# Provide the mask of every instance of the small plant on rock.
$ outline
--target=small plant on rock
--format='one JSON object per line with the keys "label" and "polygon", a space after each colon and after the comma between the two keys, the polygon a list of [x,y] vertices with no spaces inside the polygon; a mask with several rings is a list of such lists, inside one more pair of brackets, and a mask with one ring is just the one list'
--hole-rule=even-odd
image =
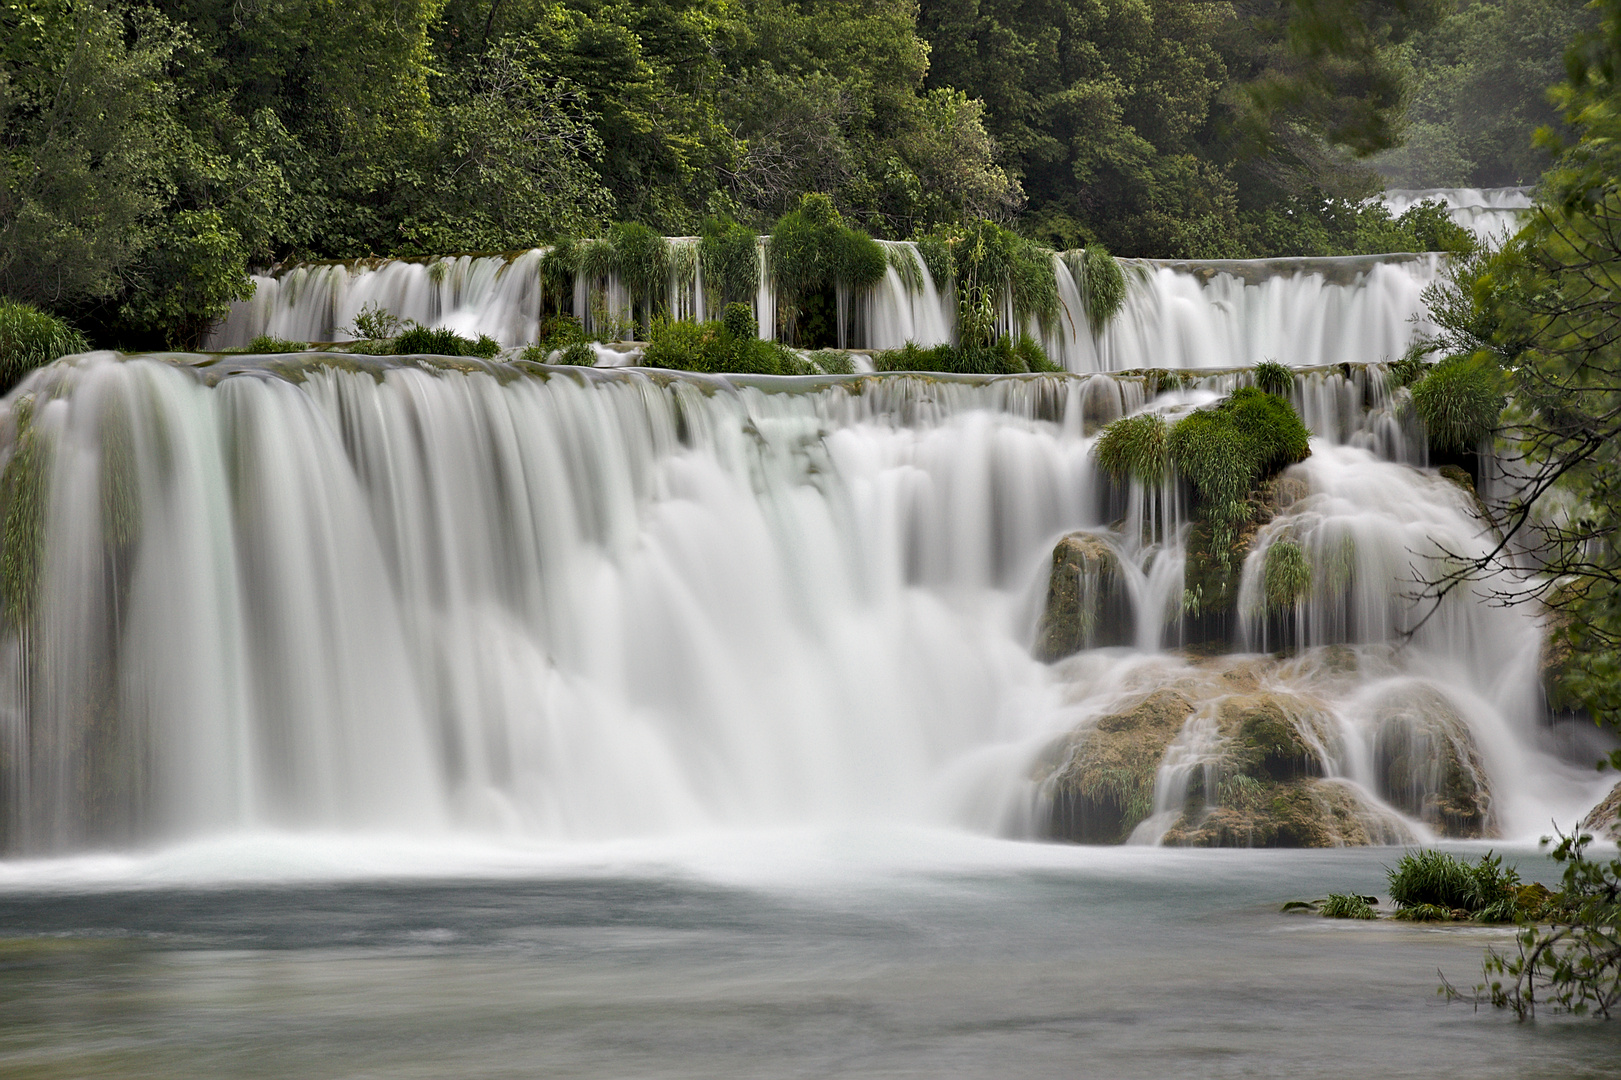
{"label": "small plant on rock", "polygon": [[1354,894],[1344,894],[1330,893],[1320,905],[1319,911],[1322,916],[1330,918],[1369,920],[1376,919],[1377,915],[1367,897]]}

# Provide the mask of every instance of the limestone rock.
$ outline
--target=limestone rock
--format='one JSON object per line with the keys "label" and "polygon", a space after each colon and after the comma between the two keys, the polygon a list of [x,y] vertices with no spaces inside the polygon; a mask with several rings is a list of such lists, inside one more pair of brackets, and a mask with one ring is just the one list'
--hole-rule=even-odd
{"label": "limestone rock", "polygon": [[1143,697],[1130,706],[1054,743],[1037,763],[1035,778],[1050,795],[1052,808],[1048,831],[1051,838],[1082,843],[1121,843],[1152,811],[1157,771],[1167,749],[1194,710],[1193,701],[1176,690],[1159,690]]}
{"label": "limestone rock", "polygon": [[1218,791],[1218,803],[1204,812],[1186,814],[1163,837],[1164,844],[1203,847],[1256,847],[1317,848],[1399,842],[1408,839],[1395,824],[1364,803],[1353,787],[1339,781],[1306,777],[1283,783],[1259,781],[1242,773],[1225,781]]}
{"label": "limestone rock", "polygon": [[1621,783],[1617,783],[1610,792],[1584,819],[1580,828],[1604,839],[1621,842]]}
{"label": "limestone rock", "polygon": [[1066,535],[1054,548],[1045,607],[1036,632],[1035,657],[1049,663],[1087,648],[1132,644],[1136,636],[1130,603],[1116,553],[1101,537],[1084,531]]}
{"label": "limestone rock", "polygon": [[1416,684],[1388,694],[1377,706],[1374,754],[1380,795],[1392,805],[1450,837],[1475,838],[1491,835],[1491,795],[1479,753],[1468,727],[1450,704],[1434,690]]}

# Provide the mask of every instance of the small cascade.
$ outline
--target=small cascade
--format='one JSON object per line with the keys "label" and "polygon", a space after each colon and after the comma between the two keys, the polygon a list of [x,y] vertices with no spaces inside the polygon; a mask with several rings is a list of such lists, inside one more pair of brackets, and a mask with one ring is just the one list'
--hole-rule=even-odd
{"label": "small cascade", "polygon": [[1389,189],[1379,199],[1394,217],[1398,217],[1420,201],[1437,200],[1445,204],[1453,222],[1470,231],[1481,241],[1495,246],[1522,226],[1532,204],[1532,189],[1528,187],[1482,188]]}

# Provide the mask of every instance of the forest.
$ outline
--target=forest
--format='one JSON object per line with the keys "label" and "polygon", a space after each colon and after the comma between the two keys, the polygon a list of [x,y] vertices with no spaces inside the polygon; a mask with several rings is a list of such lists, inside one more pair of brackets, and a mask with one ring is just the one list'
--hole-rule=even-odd
{"label": "forest", "polygon": [[1370,253],[1436,245],[1366,199],[1384,185],[1529,184],[1550,160],[1530,134],[1560,119],[1545,92],[1559,77],[1562,46],[1592,18],[1576,0],[1240,2],[1189,0],[875,0],[654,0],[636,4],[577,0],[5,0],[0,6],[0,127],[7,151],[0,186],[0,294],[66,318],[100,346],[194,346],[232,302],[249,294],[248,270],[281,261],[513,250],[635,223],[669,235],[734,224],[766,233],[808,193],[825,193],[842,220],[876,238],[914,238],[987,220],[1056,250],[1097,245],[1124,256],[1213,258]]}

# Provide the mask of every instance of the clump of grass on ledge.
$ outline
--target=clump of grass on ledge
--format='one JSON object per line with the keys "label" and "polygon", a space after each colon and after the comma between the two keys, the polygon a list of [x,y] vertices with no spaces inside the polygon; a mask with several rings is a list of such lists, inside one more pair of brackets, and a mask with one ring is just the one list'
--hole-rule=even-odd
{"label": "clump of grass on ledge", "polygon": [[60,319],[25,303],[0,300],[0,393],[9,390],[31,371],[66,355],[86,351],[89,346],[84,336]]}
{"label": "clump of grass on ledge", "polygon": [[1099,333],[1123,306],[1126,296],[1126,283],[1124,273],[1115,258],[1100,245],[1089,245],[1084,251],[1084,272],[1082,284],[1089,323],[1094,334]]}
{"label": "clump of grass on ledge", "polygon": [[1413,404],[1424,423],[1432,446],[1443,451],[1470,451],[1496,429],[1505,401],[1498,373],[1486,362],[1473,359],[1454,358],[1437,364],[1413,384],[1411,390]]}
{"label": "clump of grass on ledge", "polygon": [[1027,333],[1014,337],[1005,335],[987,346],[970,346],[954,344],[942,344],[927,348],[908,341],[902,348],[875,353],[872,360],[876,370],[890,372],[914,371],[959,374],[1002,374],[1057,373],[1063,370],[1049,358],[1039,342]]}
{"label": "clump of grass on ledge", "polygon": [[493,358],[501,352],[499,342],[486,335],[481,335],[476,341],[462,336],[447,328],[429,328],[414,323],[393,340],[393,355],[435,355],[461,357]]}
{"label": "clump of grass on ledge", "polygon": [[1406,853],[1394,868],[1388,870],[1391,897],[1398,907],[1397,918],[1421,921],[1457,917],[1454,913],[1488,922],[1508,922],[1537,914],[1526,906],[1537,899],[1534,890],[1523,889],[1517,871],[1503,867],[1501,857],[1488,852],[1473,865],[1446,852],[1425,849]]}
{"label": "clump of grass on ledge", "polygon": [[1369,898],[1363,895],[1330,893],[1320,905],[1319,912],[1323,917],[1334,918],[1368,920],[1376,919],[1377,915]]}
{"label": "clump of grass on ledge", "polygon": [[1277,396],[1286,396],[1294,383],[1294,373],[1286,366],[1276,361],[1266,360],[1256,365],[1253,370],[1254,385],[1266,393]]}
{"label": "clump of grass on ledge", "polygon": [[1100,436],[1096,448],[1098,463],[1102,469],[1117,479],[1134,479],[1146,486],[1153,486],[1163,482],[1169,471],[1169,459],[1167,441],[1168,427],[1162,415],[1155,413],[1141,413],[1109,423]]}
{"label": "clump of grass on ledge", "polygon": [[259,335],[252,339],[242,351],[251,354],[276,354],[308,351],[310,347],[309,343],[280,338],[269,335]]}

